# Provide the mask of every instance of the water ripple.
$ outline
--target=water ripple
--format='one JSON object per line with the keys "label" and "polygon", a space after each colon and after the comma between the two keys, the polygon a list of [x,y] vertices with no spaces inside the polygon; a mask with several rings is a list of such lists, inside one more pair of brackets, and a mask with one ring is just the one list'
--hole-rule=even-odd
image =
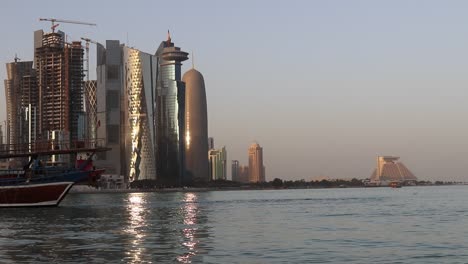
{"label": "water ripple", "polygon": [[158,193],[105,194],[69,195],[59,208],[10,209],[3,210],[0,219],[0,263],[18,262],[41,263],[55,262],[78,263],[274,263],[465,263],[467,258],[468,206],[466,199],[467,187],[426,187],[422,188],[403,188],[397,191],[385,188],[359,189],[296,190]]}

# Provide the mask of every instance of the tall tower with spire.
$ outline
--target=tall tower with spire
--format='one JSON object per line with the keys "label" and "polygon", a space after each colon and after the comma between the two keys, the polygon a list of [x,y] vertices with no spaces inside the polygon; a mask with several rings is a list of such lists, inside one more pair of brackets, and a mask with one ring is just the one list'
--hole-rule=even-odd
{"label": "tall tower with spire", "polygon": [[206,96],[204,79],[201,73],[193,68],[184,74],[183,79],[182,79],[186,86],[185,115],[185,141],[186,171],[194,181],[210,181],[208,154],[208,146],[206,143],[208,139],[207,108]]}
{"label": "tall tower with spire", "polygon": [[188,53],[175,46],[168,30],[167,41],[162,41],[156,52],[157,59],[156,80],[156,89],[154,97],[156,102],[155,117],[153,124],[158,132],[155,133],[156,151],[156,168],[158,181],[161,185],[168,186],[181,186],[189,181],[185,176],[185,84],[181,79],[181,62],[188,59]]}

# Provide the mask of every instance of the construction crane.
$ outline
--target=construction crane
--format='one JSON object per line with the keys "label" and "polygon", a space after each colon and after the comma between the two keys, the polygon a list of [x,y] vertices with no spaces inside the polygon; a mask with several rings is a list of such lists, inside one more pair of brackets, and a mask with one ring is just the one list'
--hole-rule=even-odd
{"label": "construction crane", "polygon": [[98,44],[98,42],[88,38],[84,38],[82,37],[80,38],[86,42],[85,48],[86,52],[86,71],[87,81],[89,81],[89,49],[89,43]]}
{"label": "construction crane", "polygon": [[60,26],[59,25],[54,23],[58,22],[64,23],[79,24],[91,26],[97,26],[97,24],[85,22],[69,20],[58,19],[52,18],[39,18],[39,21],[50,21],[52,24],[51,29],[53,34],[55,31],[56,27]]}

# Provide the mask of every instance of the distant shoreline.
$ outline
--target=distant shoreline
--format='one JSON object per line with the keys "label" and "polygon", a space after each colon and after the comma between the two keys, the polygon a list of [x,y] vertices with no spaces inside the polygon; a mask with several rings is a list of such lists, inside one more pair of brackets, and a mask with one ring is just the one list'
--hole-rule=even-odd
{"label": "distant shoreline", "polygon": [[[355,186],[351,187],[320,187],[298,188],[265,188],[223,187],[202,187],[180,188],[167,188],[159,189],[161,188],[147,189],[93,189],[89,188],[85,189],[78,189],[74,187],[70,190],[70,194],[95,194],[124,193],[146,193],[150,192],[159,193],[184,192],[196,192],[219,191],[243,191],[256,190],[260,191],[265,190],[296,190],[315,189],[319,190],[326,189],[350,189],[361,188],[365,189],[384,188],[392,188],[387,186]],[[413,187],[450,186],[464,186],[468,185],[468,184],[464,184],[440,185],[427,185],[405,186],[403,188]]]}

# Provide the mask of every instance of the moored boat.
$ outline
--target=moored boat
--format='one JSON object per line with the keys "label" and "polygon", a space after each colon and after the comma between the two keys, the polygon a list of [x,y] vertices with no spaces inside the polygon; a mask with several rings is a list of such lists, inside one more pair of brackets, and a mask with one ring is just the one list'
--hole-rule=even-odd
{"label": "moored boat", "polygon": [[[21,157],[29,157],[29,163],[25,165],[22,169],[10,169],[0,170],[0,207],[26,207],[49,206],[58,206],[75,183],[85,182],[94,184],[105,169],[97,169],[92,165],[93,157],[96,152],[107,151],[109,148],[96,147],[92,143],[93,147],[83,147],[77,148],[57,149],[53,150],[49,149],[38,149],[30,152],[0,153],[0,159],[7,159]],[[38,157],[50,156],[58,154],[63,155],[69,154],[75,155],[79,152],[85,152],[88,154],[86,158],[77,160],[74,166],[60,165],[43,166],[41,161]]]}

